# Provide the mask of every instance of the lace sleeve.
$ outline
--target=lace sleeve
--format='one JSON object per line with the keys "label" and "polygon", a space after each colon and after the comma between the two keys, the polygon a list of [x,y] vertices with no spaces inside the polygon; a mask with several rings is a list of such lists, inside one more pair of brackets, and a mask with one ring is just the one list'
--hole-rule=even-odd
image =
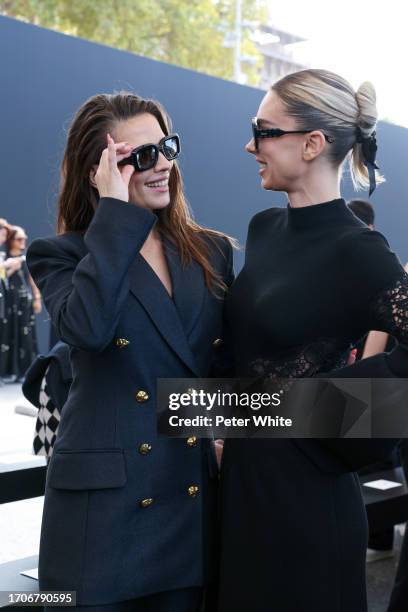
{"label": "lace sleeve", "polygon": [[402,344],[408,344],[408,275],[405,274],[402,278],[395,283],[394,286],[381,293],[374,302],[371,308],[374,328],[379,330],[387,332],[393,336]]}

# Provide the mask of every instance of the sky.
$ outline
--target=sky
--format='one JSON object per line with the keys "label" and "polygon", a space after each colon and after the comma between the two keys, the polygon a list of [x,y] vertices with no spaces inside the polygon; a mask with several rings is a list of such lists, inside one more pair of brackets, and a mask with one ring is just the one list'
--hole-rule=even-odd
{"label": "sky", "polygon": [[315,68],[325,68],[336,72],[348,80],[356,89],[363,81],[370,80],[377,90],[377,106],[380,119],[387,119],[408,128],[408,4],[402,0],[336,0],[269,0],[270,23],[280,28],[307,39],[307,42],[299,43],[292,47],[295,52],[295,59],[306,63]]}

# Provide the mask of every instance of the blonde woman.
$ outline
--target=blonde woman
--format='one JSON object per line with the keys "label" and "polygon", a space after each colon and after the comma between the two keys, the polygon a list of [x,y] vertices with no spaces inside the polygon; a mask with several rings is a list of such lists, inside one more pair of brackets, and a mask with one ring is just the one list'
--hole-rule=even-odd
{"label": "blonde woman", "polygon": [[[245,264],[226,299],[226,318],[231,332],[229,340],[236,376],[308,377],[344,368],[338,375],[369,377],[407,375],[407,275],[381,233],[370,230],[351,213],[341,196],[340,181],[344,163],[349,159],[355,186],[376,187],[375,130],[377,117],[374,86],[365,82],[356,92],[343,78],[324,70],[306,70],[287,76],[273,85],[263,99],[252,123],[253,137],[245,148],[257,160],[263,189],[288,193],[288,205],[284,208],[271,208],[256,214],[249,225]],[[387,440],[361,440],[227,439],[221,464],[222,500],[222,539],[220,612],[363,612],[367,609],[365,583],[366,517],[358,479],[354,470],[386,455],[395,442]],[[397,337],[401,345],[392,354],[374,357],[347,367],[350,347],[371,329],[387,331]]]}

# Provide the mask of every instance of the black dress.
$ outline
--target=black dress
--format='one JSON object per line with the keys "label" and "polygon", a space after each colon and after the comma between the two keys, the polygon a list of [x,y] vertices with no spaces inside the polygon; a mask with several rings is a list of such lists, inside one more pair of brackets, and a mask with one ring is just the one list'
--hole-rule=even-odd
{"label": "black dress", "polygon": [[[408,338],[407,305],[407,276],[382,234],[370,230],[352,214],[341,198],[331,202],[299,208],[272,208],[257,214],[250,223],[244,267],[230,290],[226,303],[227,345],[233,359],[235,376],[288,377],[308,377],[341,368],[351,377],[408,375],[408,358],[404,344]],[[354,470],[387,454],[394,442],[387,440],[352,440],[228,439],[225,444],[221,472],[222,491],[220,612],[363,612],[367,609],[365,583],[366,517],[358,479]],[[370,329],[389,331],[401,342],[392,354],[373,357],[346,368],[350,347]]]}
{"label": "black dress", "polygon": [[35,321],[35,315],[33,309],[33,298],[27,265],[24,261],[21,268],[9,277],[6,298],[6,314],[4,322],[4,342],[3,346],[4,352],[4,375],[20,381],[38,354]]}

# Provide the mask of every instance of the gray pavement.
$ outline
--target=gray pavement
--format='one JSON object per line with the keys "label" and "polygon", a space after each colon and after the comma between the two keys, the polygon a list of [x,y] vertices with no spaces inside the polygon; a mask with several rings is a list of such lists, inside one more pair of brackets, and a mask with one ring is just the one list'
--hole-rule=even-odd
{"label": "gray pavement", "polygon": [[[9,465],[19,463],[32,463],[33,466],[46,464],[44,458],[34,456],[32,448],[32,443],[35,425],[35,417],[15,413],[15,406],[31,407],[29,403],[21,393],[21,386],[17,384],[12,384],[0,388],[0,469],[5,469]],[[31,556],[37,554],[38,550],[43,501],[42,497],[28,500],[0,505],[0,563]]]}

